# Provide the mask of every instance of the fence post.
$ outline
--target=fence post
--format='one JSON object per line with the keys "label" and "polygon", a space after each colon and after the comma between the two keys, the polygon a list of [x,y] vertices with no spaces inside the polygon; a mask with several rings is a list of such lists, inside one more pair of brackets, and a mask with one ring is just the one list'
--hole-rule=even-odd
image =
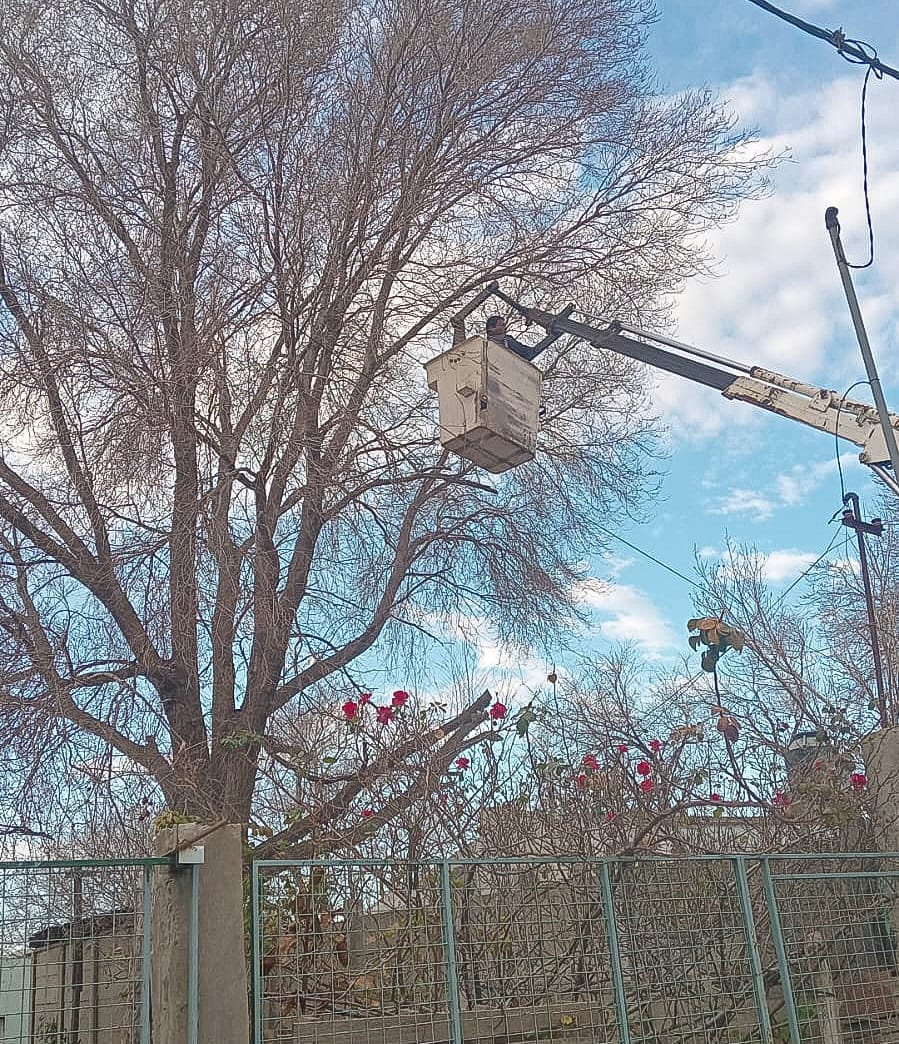
{"label": "fence post", "polygon": [[263,987],[261,941],[262,918],[258,863],[253,862],[250,868],[251,880],[250,913],[251,935],[251,1003],[252,1031],[251,1039],[254,1044],[262,1044],[263,1034]]}
{"label": "fence post", "polygon": [[160,869],[155,876],[152,900],[152,926],[151,985],[153,1021],[152,1039],[165,1044],[249,1044],[249,1026],[243,907],[242,827],[236,823],[212,827],[188,822],[159,832],[156,843],[159,854],[176,853],[180,865]]}
{"label": "fence post", "polygon": [[783,935],[778,905],[768,858],[762,857],[761,868],[764,892],[767,904],[772,935],[775,949],[791,1044],[801,1044],[801,1038],[787,955]]}
{"label": "fence post", "polygon": [[744,857],[734,857],[733,862],[736,888],[743,924],[750,965],[754,996],[762,1039],[767,1044],[773,1041],[772,1030],[764,981],[764,974],[759,953],[756,929],[749,888],[745,861]]}
{"label": "fence post", "polygon": [[151,1044],[150,1019],[151,944],[152,896],[152,867],[148,864],[143,867],[143,915],[141,949],[141,1000],[140,1023],[140,1044]]}
{"label": "fence post", "polygon": [[188,921],[189,925],[188,940],[188,999],[187,1022],[187,1044],[198,1044],[199,1024],[199,901],[200,865],[194,863],[189,866],[190,882],[190,897]]}
{"label": "fence post", "polygon": [[450,869],[448,860],[442,859],[440,866],[440,888],[442,916],[448,1009],[450,1024],[450,1038],[453,1044],[463,1044],[458,978],[458,973],[453,914]]}
{"label": "fence post", "polygon": [[618,931],[610,873],[607,860],[600,863],[600,875],[603,911],[607,934],[616,1014],[620,1044],[631,1044],[627,1006],[620,955]]}

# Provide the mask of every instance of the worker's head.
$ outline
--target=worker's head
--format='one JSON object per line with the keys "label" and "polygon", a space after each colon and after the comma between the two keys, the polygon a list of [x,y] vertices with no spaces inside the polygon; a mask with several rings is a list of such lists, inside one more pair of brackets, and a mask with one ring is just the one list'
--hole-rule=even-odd
{"label": "worker's head", "polygon": [[506,335],[506,321],[502,316],[496,315],[492,315],[486,319],[486,334],[488,338],[502,337]]}

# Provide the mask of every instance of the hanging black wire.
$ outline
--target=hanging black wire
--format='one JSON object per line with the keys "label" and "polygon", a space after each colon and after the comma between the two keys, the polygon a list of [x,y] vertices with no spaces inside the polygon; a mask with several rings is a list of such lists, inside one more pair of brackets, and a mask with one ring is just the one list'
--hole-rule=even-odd
{"label": "hanging black wire", "polygon": [[846,492],[842,467],[840,456],[840,444],[839,427],[840,415],[844,404],[849,395],[855,388],[863,385],[870,386],[869,382],[865,380],[859,380],[852,384],[843,395],[840,400],[837,410],[834,435],[835,458],[839,477],[841,500],[841,509]]}
{"label": "hanging black wire", "polygon": [[[878,79],[882,79],[883,74],[875,69],[874,65],[868,64],[863,83],[861,95],[861,143],[863,167],[863,191],[869,242],[869,253],[868,260],[862,264],[853,264],[847,260],[847,267],[854,269],[862,269],[872,266],[874,259],[874,235],[870,203],[866,115],[867,90],[872,72]],[[860,64],[859,60],[844,54],[844,58],[854,64]],[[872,52],[876,58],[876,51],[871,47]],[[860,44],[863,48],[869,45]]]}
{"label": "hanging black wire", "polygon": [[861,140],[863,167],[863,186],[869,245],[869,258],[862,264],[846,263],[851,269],[862,269],[872,266],[874,259],[874,236],[870,205],[866,117],[867,90],[872,73],[879,80],[886,75],[899,80],[899,70],[882,62],[875,47],[861,40],[848,38],[842,29],[830,30],[805,21],[765,0],[750,0],[748,1],[808,34],[825,41],[835,48],[843,59],[852,64],[862,64],[867,66],[861,93]]}

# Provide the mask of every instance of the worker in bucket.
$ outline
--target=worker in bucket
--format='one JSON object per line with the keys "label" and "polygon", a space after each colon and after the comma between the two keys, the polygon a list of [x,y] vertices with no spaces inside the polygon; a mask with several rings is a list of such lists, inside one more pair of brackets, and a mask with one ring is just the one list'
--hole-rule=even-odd
{"label": "worker in bucket", "polygon": [[518,341],[508,334],[506,328],[506,321],[502,316],[492,315],[486,319],[486,335],[487,339],[503,346],[517,354],[528,361],[532,361],[539,353],[540,349],[530,347]]}

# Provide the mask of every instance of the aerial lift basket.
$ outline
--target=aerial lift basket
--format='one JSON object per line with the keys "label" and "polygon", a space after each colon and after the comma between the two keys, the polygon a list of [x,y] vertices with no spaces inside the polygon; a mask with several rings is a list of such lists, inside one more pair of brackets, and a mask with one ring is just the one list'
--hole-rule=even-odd
{"label": "aerial lift basket", "polygon": [[536,366],[496,342],[476,336],[463,340],[425,364],[428,386],[438,394],[440,441],[445,448],[496,475],[534,458],[536,450],[542,373]]}

